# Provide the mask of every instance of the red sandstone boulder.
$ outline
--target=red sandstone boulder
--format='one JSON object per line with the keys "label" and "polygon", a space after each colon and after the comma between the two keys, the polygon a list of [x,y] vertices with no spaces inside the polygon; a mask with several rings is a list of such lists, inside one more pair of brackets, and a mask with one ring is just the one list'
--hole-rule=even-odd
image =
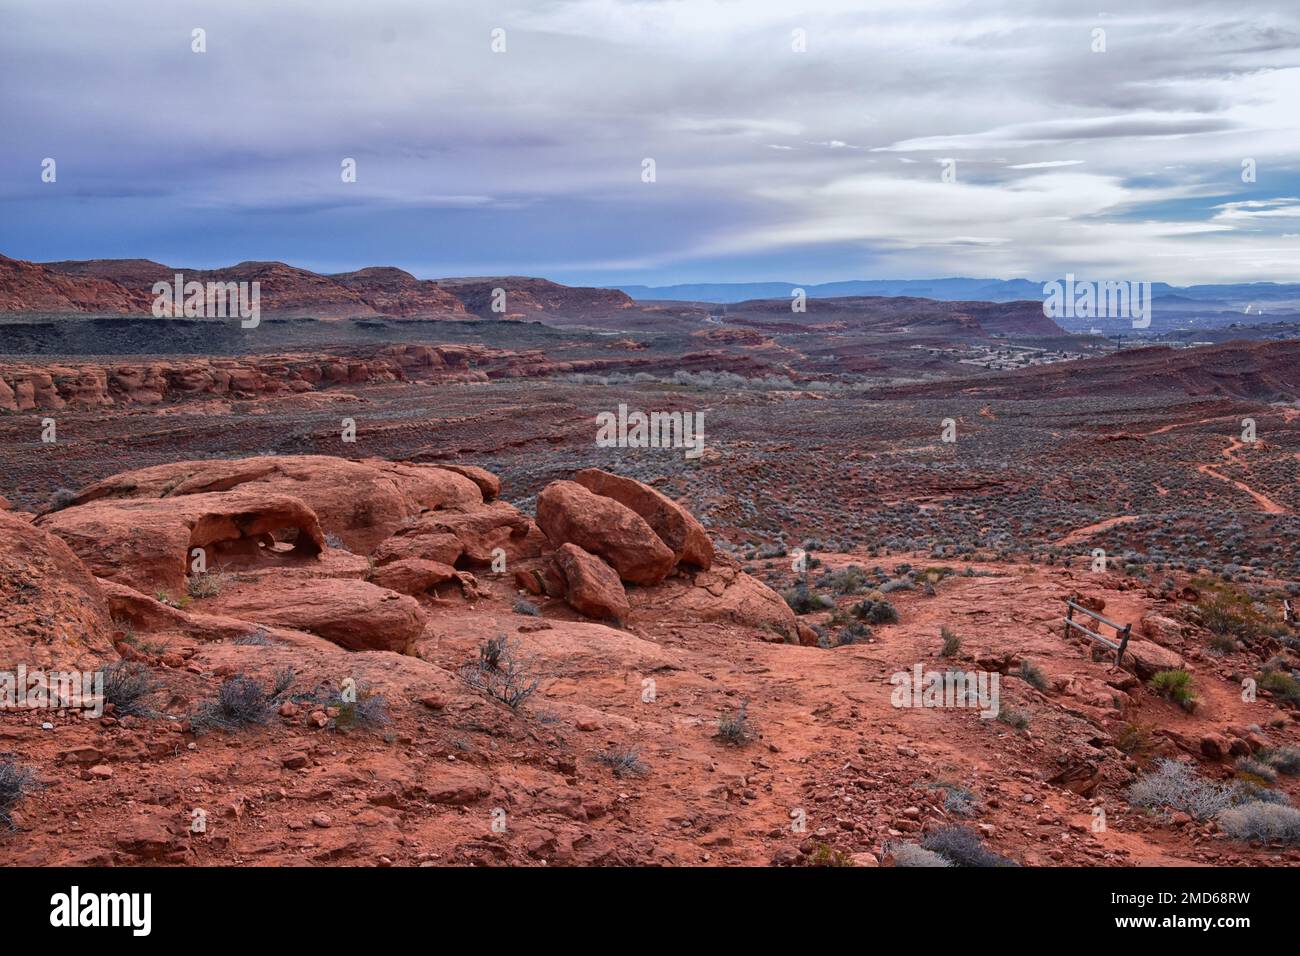
{"label": "red sandstone boulder", "polygon": [[583,469],[574,476],[574,481],[596,494],[612,499],[636,512],[656,533],[673,552],[677,561],[705,569],[710,568],[713,557],[713,546],[703,526],[683,507],[651,487],[633,479],[619,476],[596,469]]}
{"label": "red sandstone boulder", "polygon": [[425,593],[438,584],[451,580],[458,580],[458,572],[448,564],[416,558],[406,558],[393,561],[377,567],[369,581],[377,586],[403,594],[413,595]]}
{"label": "red sandstone boulder", "polygon": [[797,617],[779,594],[729,562],[719,561],[712,569],[671,578],[656,588],[631,591],[629,598],[634,608],[653,616],[685,621],[728,622],[756,629],[767,640],[790,643],[801,643]]}
{"label": "red sandstone boulder", "polygon": [[221,461],[186,461],[123,473],[81,489],[73,504],[81,504],[105,498],[178,498],[239,488],[266,494],[287,494],[301,499],[316,515],[324,532],[338,536],[348,548],[365,554],[397,530],[404,520],[432,508],[471,508],[481,505],[484,498],[476,482],[444,467],[389,462],[375,459],[357,462],[330,456],[272,456]]}
{"label": "red sandstone boulder", "polygon": [[204,609],[260,624],[279,626],[313,633],[349,650],[377,650],[400,651],[421,634],[427,617],[413,598],[363,581],[346,579],[272,579],[260,582],[257,587],[234,589],[204,603]]}
{"label": "red sandstone boulder", "polygon": [[388,541],[378,549],[388,555],[401,547],[400,542],[404,539],[450,535],[460,542],[461,550],[460,558],[473,566],[487,566],[492,563],[495,549],[501,548],[508,561],[538,556],[545,539],[529,517],[507,503],[496,501],[469,508],[429,511],[410,522],[393,536],[391,549]]}
{"label": "red sandstone boulder", "polygon": [[206,566],[210,571],[222,566],[244,566],[264,560],[313,558],[324,549],[324,538],[315,514],[298,498],[251,489],[230,492],[192,495],[161,499],[103,499],[40,516],[35,523],[63,538],[97,576],[124,583],[150,594],[162,589],[177,598],[185,593],[194,548],[204,549]]}
{"label": "red sandstone boulder", "polygon": [[617,573],[599,558],[571,543],[560,545],[553,556],[554,567],[565,584],[564,599],[573,609],[584,615],[601,620],[612,619],[620,623],[626,620],[630,611],[627,596]]}
{"label": "red sandstone boulder", "polygon": [[394,561],[418,559],[452,566],[463,552],[464,547],[459,538],[452,534],[441,531],[431,531],[426,533],[414,532],[388,538],[373,553],[374,562],[380,566]]}
{"label": "red sandstone boulder", "polygon": [[0,512],[0,671],[13,672],[20,663],[30,670],[90,670],[115,657],[111,641],[113,628],[104,591],[75,553],[59,538],[5,512]]}
{"label": "red sandstone boulder", "polygon": [[1149,679],[1158,671],[1183,669],[1184,665],[1182,658],[1176,653],[1150,641],[1129,639],[1123,659],[1124,665],[1130,668],[1143,680]]}
{"label": "red sandstone boulder", "polygon": [[475,483],[479,488],[484,501],[491,501],[498,497],[500,492],[500,481],[497,476],[480,467],[454,464],[436,464],[434,466],[469,479]]}
{"label": "red sandstone boulder", "polygon": [[675,561],[674,553],[638,514],[613,499],[594,494],[575,481],[554,481],[542,491],[537,500],[537,523],[554,546],[571,543],[603,558],[616,570],[623,581],[644,585],[652,585],[662,581],[673,568]]}

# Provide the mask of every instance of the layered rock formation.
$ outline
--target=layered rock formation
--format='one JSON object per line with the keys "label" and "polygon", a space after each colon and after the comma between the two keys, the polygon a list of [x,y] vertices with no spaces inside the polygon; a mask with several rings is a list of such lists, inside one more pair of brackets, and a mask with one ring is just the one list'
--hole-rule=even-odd
{"label": "layered rock formation", "polygon": [[[193,620],[169,620],[184,606],[216,618],[313,634],[351,650],[403,650],[422,632],[429,608],[453,599],[473,602],[483,595],[474,574],[511,575],[525,591],[560,599],[581,615],[626,625],[637,605],[668,601],[694,619],[731,621],[754,629],[767,639],[796,640],[795,618],[777,594],[729,564],[718,566],[704,528],[681,506],[640,482],[592,469],[579,473],[583,483],[557,480],[538,497],[538,522],[496,496],[501,486],[495,475],[470,465],[400,464],[376,459],[353,461],[325,456],[287,456],[174,463],[122,473],[77,491],[67,507],[39,516],[26,535],[42,535],[112,588],[112,604],[129,617],[191,632]],[[636,586],[633,602],[623,584]]]}

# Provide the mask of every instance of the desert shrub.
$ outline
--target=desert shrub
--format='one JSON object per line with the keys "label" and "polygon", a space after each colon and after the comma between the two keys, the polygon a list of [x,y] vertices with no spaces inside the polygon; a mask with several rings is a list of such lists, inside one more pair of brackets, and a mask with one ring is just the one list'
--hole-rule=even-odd
{"label": "desert shrub", "polygon": [[1210,819],[1241,801],[1240,791],[1236,787],[1217,784],[1200,777],[1192,764],[1163,758],[1154,770],[1141,777],[1129,788],[1128,799],[1132,805],[1155,809],[1164,808],[1185,812],[1198,819]]}
{"label": "desert shrub", "polygon": [[203,703],[190,717],[191,726],[197,734],[217,729],[231,731],[266,723],[282,703],[295,675],[292,669],[286,668],[276,673],[272,686],[267,688],[250,676],[238,674],[225,681],[220,688],[216,700]]}
{"label": "desert shrub", "polygon": [[1189,712],[1195,709],[1197,702],[1192,686],[1190,673],[1185,670],[1166,670],[1155,673],[1148,683],[1151,689],[1160,695],[1175,702]]}
{"label": "desert shrub", "polygon": [[1269,748],[1258,752],[1256,756],[1267,765],[1286,775],[1300,775],[1300,748],[1287,746],[1278,748]]}
{"label": "desert shrub", "polygon": [[477,661],[466,665],[461,669],[461,677],[471,687],[505,704],[512,709],[517,709],[536,693],[544,678],[534,658],[518,656],[507,635],[499,635],[488,639],[480,645]]}
{"label": "desert shrub", "polygon": [[946,811],[957,816],[971,816],[979,809],[979,801],[974,792],[962,785],[951,781],[940,781],[929,785],[927,789],[942,789],[944,793],[944,807]]}
{"label": "desert shrub", "polygon": [[1210,648],[1217,653],[1222,654],[1228,654],[1238,649],[1237,639],[1232,636],[1227,634],[1212,633],[1209,642]]}
{"label": "desert shrub", "polygon": [[62,510],[72,505],[76,497],[76,493],[70,489],[64,488],[59,488],[53,494],[47,504],[45,511],[48,513]]}
{"label": "desert shrub", "polygon": [[869,642],[873,636],[871,628],[861,621],[853,621],[841,629],[837,635],[838,646],[842,646]]}
{"label": "desert shrub", "polygon": [[896,610],[890,602],[883,600],[874,600],[869,598],[855,604],[849,609],[851,614],[860,620],[872,625],[892,624],[898,622],[898,615]]}
{"label": "desert shrub", "polygon": [[894,859],[895,866],[902,867],[950,867],[954,865],[944,856],[913,843],[888,844],[887,851]]}
{"label": "desert shrub", "polygon": [[1022,730],[1029,726],[1030,718],[1027,713],[1011,706],[1001,705],[999,709],[996,719],[1008,725],[1017,730]]}
{"label": "desert shrub", "polygon": [[620,778],[645,776],[650,768],[640,758],[639,750],[634,747],[623,749],[614,749],[598,754],[595,759],[600,763],[613,771],[615,777]]}
{"label": "desert shrub", "polygon": [[856,594],[865,588],[867,581],[866,575],[862,568],[854,564],[850,564],[844,568],[830,573],[823,579],[825,585],[837,594],[846,595]]}
{"label": "desert shrub", "polygon": [[1201,624],[1215,635],[1239,639],[1249,642],[1265,630],[1268,623],[1266,616],[1260,613],[1249,594],[1226,583],[1199,577],[1192,582],[1200,593],[1197,601],[1195,615]]}
{"label": "desert shrub", "polygon": [[523,599],[515,601],[513,608],[514,612],[521,615],[537,617],[542,615],[540,609],[530,601]]}
{"label": "desert shrub", "polygon": [[808,859],[808,865],[816,867],[851,867],[855,865],[849,856],[844,851],[831,847],[826,844],[820,844],[816,850]]}
{"label": "desert shrub", "polygon": [[275,646],[281,644],[282,642],[270,636],[268,632],[261,628],[259,628],[254,631],[235,638],[233,644],[244,646]]}
{"label": "desert shrub", "polygon": [[103,670],[103,700],[105,705],[112,704],[116,715],[147,717],[155,715],[156,711],[149,707],[147,701],[158,689],[149,668],[142,663],[123,660],[113,662]]}
{"label": "desert shrub", "polygon": [[947,627],[943,626],[940,631],[940,635],[943,642],[941,652],[941,656],[951,658],[957,656],[960,652],[962,642],[961,638],[957,634]]}
{"label": "desert shrub", "polygon": [[478,666],[484,670],[498,670],[502,660],[509,650],[509,638],[503,634],[490,637],[480,644],[478,655]]}
{"label": "desert shrub", "polygon": [[786,603],[795,613],[800,615],[812,613],[834,607],[834,601],[827,596],[811,592],[803,583],[782,592],[782,596]]}
{"label": "desert shrub", "polygon": [[1275,803],[1251,802],[1223,811],[1218,818],[1218,824],[1223,832],[1233,839],[1300,845],[1300,811],[1292,807]]}
{"label": "desert shrub", "polygon": [[0,829],[13,830],[13,823],[11,813],[14,806],[25,796],[37,787],[35,775],[31,770],[17,763],[9,757],[0,757]]}
{"label": "desert shrub", "polygon": [[338,715],[334,720],[334,728],[344,731],[352,729],[376,728],[389,724],[388,703],[385,695],[374,691],[368,685],[360,684],[356,687],[355,700],[345,700],[341,692],[335,690],[332,699],[325,705],[338,709]]}
{"label": "desert shrub", "polygon": [[724,717],[719,721],[719,727],[715,737],[730,745],[737,746],[743,746],[751,742],[754,737],[754,732],[747,715],[747,703],[742,703],[734,716]]}
{"label": "desert shrub", "polygon": [[1042,670],[1028,660],[1022,660],[1018,672],[1018,676],[1033,687],[1041,692],[1045,692],[1049,686],[1048,681]]}
{"label": "desert shrub", "polygon": [[1133,723],[1127,723],[1115,738],[1115,747],[1129,756],[1144,752],[1150,745],[1150,738],[1147,730]]}
{"label": "desert shrub", "polygon": [[1254,782],[1271,783],[1277,781],[1278,773],[1276,769],[1260,760],[1252,757],[1244,756],[1236,761],[1235,767],[1239,774]]}
{"label": "desert shrub", "polygon": [[1260,688],[1267,690],[1279,697],[1289,701],[1300,703],[1300,683],[1289,673],[1279,670],[1269,670],[1261,674],[1258,684]]}
{"label": "desert shrub", "polygon": [[201,599],[214,597],[220,594],[226,585],[228,576],[224,573],[213,571],[209,571],[189,576],[187,583],[187,592],[193,599]]}
{"label": "desert shrub", "polygon": [[922,848],[938,854],[956,866],[979,867],[992,867],[1015,866],[1014,862],[987,849],[976,832],[965,826],[949,826],[937,830],[927,835],[921,844]]}

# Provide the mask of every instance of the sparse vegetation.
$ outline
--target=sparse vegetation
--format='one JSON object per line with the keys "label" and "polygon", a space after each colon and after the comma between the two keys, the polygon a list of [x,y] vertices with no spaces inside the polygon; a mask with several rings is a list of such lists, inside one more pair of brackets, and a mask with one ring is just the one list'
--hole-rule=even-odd
{"label": "sparse vegetation", "polygon": [[17,763],[10,756],[2,756],[0,760],[0,830],[10,830],[14,828],[12,814],[12,810],[19,801],[37,786],[34,773],[29,769]]}
{"label": "sparse vegetation", "polygon": [[1139,778],[1129,789],[1129,802],[1134,805],[1154,809],[1167,809],[1185,812],[1198,819],[1209,819],[1240,802],[1243,798],[1239,788],[1229,785],[1221,785],[1202,778],[1192,764],[1168,759],[1160,760],[1154,770]]}
{"label": "sparse vegetation", "polygon": [[891,603],[882,599],[877,600],[868,598],[853,605],[849,610],[854,617],[871,625],[893,624],[898,621],[897,611]]}
{"label": "sparse vegetation", "polygon": [[1223,811],[1217,819],[1221,830],[1233,839],[1283,844],[1291,846],[1300,845],[1300,809],[1276,803],[1268,803],[1256,801]]}
{"label": "sparse vegetation", "polygon": [[1122,752],[1130,756],[1138,755],[1146,751],[1150,746],[1150,736],[1148,731],[1144,728],[1132,723],[1127,723],[1115,738],[1115,746]]}
{"label": "sparse vegetation", "polygon": [[961,650],[962,640],[956,633],[944,625],[940,631],[942,642],[941,656],[948,658],[953,658],[958,656]]}
{"label": "sparse vegetation", "polygon": [[541,611],[536,605],[529,601],[524,599],[518,599],[513,605],[513,611],[517,614],[528,616],[537,617],[541,617]]}
{"label": "sparse vegetation", "polygon": [[810,591],[805,584],[801,583],[782,592],[782,597],[790,608],[797,614],[801,615],[813,613],[834,607],[834,601],[830,597]]}
{"label": "sparse vegetation", "polygon": [[720,720],[718,730],[715,737],[732,746],[744,746],[751,742],[755,735],[747,714],[747,703],[742,703],[734,716],[725,717]]}
{"label": "sparse vegetation", "polygon": [[820,844],[809,859],[808,865],[816,867],[851,867],[855,865],[847,854],[837,848],[833,848],[826,844]]}
{"label": "sparse vegetation", "polygon": [[1018,671],[1018,676],[1041,693],[1047,691],[1049,687],[1049,683],[1044,673],[1030,661],[1022,659]]}
{"label": "sparse vegetation", "polygon": [[386,697],[364,685],[358,685],[356,689],[355,700],[345,700],[341,694],[330,706],[338,708],[338,715],[334,720],[334,728],[345,732],[352,729],[371,729],[381,727],[389,723],[388,704]]}
{"label": "sparse vegetation", "polygon": [[953,865],[948,859],[938,853],[913,843],[890,843],[887,848],[887,852],[893,856],[895,867],[949,867]]}
{"label": "sparse vegetation", "polygon": [[217,571],[207,571],[189,576],[187,583],[187,592],[190,597],[196,599],[212,598],[219,595],[227,584],[228,577],[225,573]]}
{"label": "sparse vegetation", "polygon": [[948,826],[928,834],[922,842],[921,847],[937,854],[946,859],[953,865],[971,867],[993,867],[1016,866],[1014,862],[987,849],[980,837],[975,831],[965,826]]}
{"label": "sparse vegetation", "polygon": [[76,498],[76,493],[70,489],[61,487],[54,492],[46,505],[45,512],[50,513],[60,511],[65,509],[73,504]]}
{"label": "sparse vegetation", "polygon": [[613,771],[615,777],[620,778],[645,776],[650,769],[640,758],[639,750],[633,747],[622,749],[614,749],[598,754],[595,759],[600,763]]}
{"label": "sparse vegetation", "polygon": [[510,639],[505,635],[498,635],[481,642],[477,662],[465,665],[461,670],[461,677],[471,687],[516,710],[537,692],[544,678],[534,658],[518,656]]}
{"label": "sparse vegetation", "polygon": [[1282,670],[1268,669],[1261,674],[1257,686],[1284,700],[1295,703],[1300,703],[1300,683],[1292,674]]}
{"label": "sparse vegetation", "polygon": [[269,689],[250,676],[238,674],[225,681],[219,690],[217,700],[203,703],[189,718],[191,726],[196,734],[217,730],[233,731],[266,723],[283,701],[295,677],[294,671],[287,668],[277,672]]}
{"label": "sparse vegetation", "polygon": [[149,667],[139,662],[119,660],[106,667],[103,672],[103,700],[105,705],[112,704],[114,714],[118,716],[150,717],[157,713],[146,702],[158,690]]}
{"label": "sparse vegetation", "polygon": [[1197,705],[1197,700],[1192,685],[1190,673],[1184,669],[1160,671],[1154,674],[1148,683],[1151,689],[1161,696],[1171,700],[1189,712],[1194,711]]}
{"label": "sparse vegetation", "polygon": [[1266,763],[1253,757],[1243,756],[1237,760],[1235,767],[1238,772],[1238,778],[1258,785],[1265,785],[1275,783],[1278,777],[1278,771]]}
{"label": "sparse vegetation", "polygon": [[1195,613],[1200,623],[1218,638],[1230,641],[1235,648],[1237,639],[1249,643],[1266,630],[1267,618],[1257,608],[1254,601],[1248,593],[1225,582],[1203,577],[1194,579],[1192,583],[1199,593]]}
{"label": "sparse vegetation", "polygon": [[1259,751],[1255,756],[1260,760],[1280,773],[1292,776],[1300,775],[1300,748],[1287,746],[1278,748],[1271,748]]}
{"label": "sparse vegetation", "polygon": [[1029,726],[1030,718],[1027,713],[1009,705],[1000,705],[996,720],[1008,725],[1017,730],[1023,730]]}
{"label": "sparse vegetation", "polygon": [[978,811],[980,803],[973,791],[958,783],[951,781],[939,781],[928,785],[928,789],[942,789],[944,793],[944,809],[954,815],[964,817],[973,815]]}
{"label": "sparse vegetation", "polygon": [[268,632],[261,628],[259,628],[254,631],[235,638],[233,644],[244,646],[276,646],[281,644],[282,642],[270,636]]}

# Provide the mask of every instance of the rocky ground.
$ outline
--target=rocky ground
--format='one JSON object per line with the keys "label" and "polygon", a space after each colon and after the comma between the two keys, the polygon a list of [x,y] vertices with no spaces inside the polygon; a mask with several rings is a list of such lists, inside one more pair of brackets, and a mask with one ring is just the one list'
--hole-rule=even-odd
{"label": "rocky ground", "polygon": [[[844,341],[728,327],[646,339],[516,325],[521,341],[468,341],[447,321],[432,341],[312,349],[288,336],[273,351],[156,358],[16,355],[0,362],[0,432],[6,475],[0,503],[0,670],[112,667],[114,709],[92,720],[70,710],[0,711],[0,764],[25,782],[6,806],[0,861],[37,864],[810,864],[906,865],[937,861],[917,848],[974,840],[982,852],[1025,865],[1297,864],[1300,851],[1283,831],[1252,840],[1188,801],[1135,801],[1134,789],[1172,759],[1193,770],[1198,792],[1275,805],[1298,799],[1300,636],[1282,608],[1296,597],[1300,416],[1292,402],[1251,396],[1257,374],[1216,371],[1217,391],[1170,379],[1152,395],[1008,387],[909,394],[888,383],[898,367],[826,378],[822,368],[872,365]],[[595,416],[618,406],[704,414],[705,452],[595,446]],[[916,669],[998,675],[997,717],[970,707],[897,707],[893,680]],[[1134,629],[1123,666],[1062,630],[1067,597]],[[907,370],[915,387],[945,370],[920,356]]]}
{"label": "rocky ground", "polygon": [[[787,556],[753,569],[836,602],[803,615],[716,550],[693,516],[648,486],[592,469],[546,486],[531,517],[501,501],[496,477],[472,466],[417,465],[306,456],[177,463],[119,475],[85,488],[63,509],[36,517],[2,513],[3,667],[87,668],[119,656],[146,674],[151,693],[99,719],[46,711],[3,715],[3,748],[43,784],[18,803],[0,849],[9,863],[132,864],[746,863],[895,862],[895,849],[951,824],[968,826],[990,850],[1021,864],[1297,863],[1300,850],[1227,840],[1214,823],[1130,806],[1125,789],[1161,756],[1193,760],[1209,778],[1233,777],[1238,759],[1300,743],[1296,704],[1266,691],[1244,703],[1239,678],[1295,646],[1276,636],[1217,653],[1196,614],[1202,595],[1185,581],[1144,582],[1119,573],[972,561],[940,570],[921,556],[816,555],[804,575]],[[895,708],[890,676],[917,666],[975,668],[1002,676],[1002,720],[966,708]],[[1123,669],[1061,635],[1062,600],[1074,594],[1138,631]],[[898,617],[834,647],[855,603],[883,588]],[[1144,686],[1158,669],[1189,669],[1200,701],[1191,713]],[[262,710],[244,726],[215,704],[246,678],[260,685]],[[960,647],[941,659],[943,627],[960,636]],[[199,547],[209,571],[193,574],[184,557]],[[505,655],[488,667],[481,655],[502,637]],[[1282,776],[1276,791],[1296,796],[1295,780]]]}

